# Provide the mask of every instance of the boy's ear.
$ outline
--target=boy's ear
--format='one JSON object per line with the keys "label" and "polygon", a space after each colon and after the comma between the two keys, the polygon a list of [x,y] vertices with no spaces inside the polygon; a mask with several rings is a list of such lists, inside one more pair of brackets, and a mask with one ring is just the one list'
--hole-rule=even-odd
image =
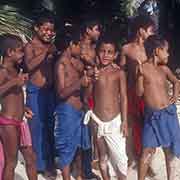
{"label": "boy's ear", "polygon": [[36,33],[39,29],[39,27],[38,26],[34,26],[34,30]]}
{"label": "boy's ear", "polygon": [[158,56],[159,52],[159,48],[156,48],[154,51],[154,55],[157,56]]}
{"label": "boy's ear", "polygon": [[6,52],[6,55],[9,57],[11,57],[13,53],[13,50],[9,48],[8,48]]}
{"label": "boy's ear", "polygon": [[87,28],[86,31],[88,34],[90,33],[91,29],[89,28]]}
{"label": "boy's ear", "polygon": [[142,28],[140,28],[138,32],[141,36],[143,34],[145,30]]}

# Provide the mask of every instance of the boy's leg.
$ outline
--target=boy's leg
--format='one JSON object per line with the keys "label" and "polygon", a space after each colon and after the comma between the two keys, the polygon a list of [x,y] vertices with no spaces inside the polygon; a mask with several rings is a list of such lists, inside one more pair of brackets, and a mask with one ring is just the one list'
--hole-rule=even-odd
{"label": "boy's leg", "polygon": [[17,156],[19,144],[19,129],[18,131],[17,127],[11,126],[3,126],[5,127],[0,127],[0,136],[2,141],[4,154],[5,160],[5,165],[3,175],[3,180],[14,180],[15,169],[17,162]]}
{"label": "boy's leg", "polygon": [[76,154],[75,161],[76,167],[77,173],[76,171],[77,174],[76,179],[78,180],[82,180],[83,179],[82,176],[83,173],[82,168],[82,151],[80,150],[78,150]]}
{"label": "boy's leg", "polygon": [[140,160],[139,167],[138,172],[139,170],[138,175],[138,180],[145,180],[145,178],[147,174],[148,169],[151,161],[152,161],[153,154],[155,153],[155,149],[153,148],[144,148],[142,152],[142,154]]}
{"label": "boy's leg", "polygon": [[0,139],[0,180],[2,180],[2,176],[5,163],[4,160],[4,156],[3,147]]}
{"label": "boy's leg", "polygon": [[166,166],[167,176],[168,180],[172,180],[175,179],[175,171],[176,167],[173,166],[173,162],[174,164],[173,159],[173,155],[169,149],[167,148],[163,148],[164,154],[165,154]]}
{"label": "boy's leg", "polygon": [[83,170],[85,177],[89,177],[92,173],[92,169],[91,165],[92,157],[91,159],[92,154],[92,152],[91,154],[92,149],[87,149],[89,150],[82,150],[82,156],[83,162],[82,160],[83,166]]}
{"label": "boy's leg", "polygon": [[118,175],[118,180],[126,180],[127,178],[127,177],[123,175],[123,174],[119,172]]}
{"label": "boy's leg", "polygon": [[99,156],[99,163],[101,174],[103,178],[103,180],[109,180],[110,178],[108,172],[108,154],[105,140],[103,139],[105,138],[97,138],[97,144]]}
{"label": "boy's leg", "polygon": [[62,172],[63,180],[71,180],[70,175],[70,166],[68,165],[69,166],[65,166],[62,170]]}
{"label": "boy's leg", "polygon": [[[82,150],[82,159],[83,171],[85,179],[98,179],[98,176],[97,175],[93,173],[92,168],[92,144],[90,148],[86,150]],[[93,142],[91,141],[94,136],[94,134],[92,133],[94,133],[91,127],[88,127],[90,141]]]}
{"label": "boy's leg", "polygon": [[26,166],[26,170],[27,174],[29,180],[37,180],[36,162],[35,154],[32,148],[32,146],[27,146],[29,147],[21,147],[20,150],[24,158]]}

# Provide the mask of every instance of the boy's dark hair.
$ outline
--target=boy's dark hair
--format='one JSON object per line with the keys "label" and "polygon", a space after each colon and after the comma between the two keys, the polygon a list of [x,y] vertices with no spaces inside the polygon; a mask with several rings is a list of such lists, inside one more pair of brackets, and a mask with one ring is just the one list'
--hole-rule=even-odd
{"label": "boy's dark hair", "polygon": [[107,35],[105,33],[105,35],[101,37],[97,44],[96,49],[97,53],[102,44],[112,44],[114,47],[116,52],[117,51],[119,50],[118,44],[116,39],[115,41],[115,38],[111,37],[113,36]]}
{"label": "boy's dark hair", "polygon": [[38,17],[35,22],[34,25],[35,26],[39,27],[39,26],[43,25],[43,24],[48,22],[52,24],[56,25],[55,17],[51,14],[47,13],[49,14],[45,14]]}
{"label": "boy's dark hair", "polygon": [[65,34],[60,41],[57,46],[59,47],[59,50],[63,51],[67,49],[69,46],[71,42],[72,42],[72,43],[77,45],[80,41],[80,32],[78,31],[74,31],[68,34]]}
{"label": "boy's dark hair", "polygon": [[23,43],[21,38],[15,35],[9,34],[4,34],[0,36],[0,55],[4,56],[6,53],[8,49],[14,49],[20,47],[22,44]]}
{"label": "boy's dark hair", "polygon": [[89,21],[85,21],[82,25],[81,28],[80,32],[81,30],[81,34],[82,36],[85,32],[86,34],[87,28],[93,29],[92,28],[97,25],[98,25],[101,30],[101,25],[100,21],[96,20],[87,20]]}
{"label": "boy's dark hair", "polygon": [[154,35],[150,36],[145,40],[144,45],[147,56],[149,58],[153,57],[154,50],[157,48],[161,48],[164,47],[167,41],[162,37],[158,35]]}
{"label": "boy's dark hair", "polygon": [[137,34],[140,28],[142,28],[146,30],[151,26],[153,26],[153,28],[155,28],[155,24],[154,22],[150,17],[145,15],[146,16],[140,16],[142,15],[135,17],[132,21],[131,25],[131,29],[132,37],[135,37]]}

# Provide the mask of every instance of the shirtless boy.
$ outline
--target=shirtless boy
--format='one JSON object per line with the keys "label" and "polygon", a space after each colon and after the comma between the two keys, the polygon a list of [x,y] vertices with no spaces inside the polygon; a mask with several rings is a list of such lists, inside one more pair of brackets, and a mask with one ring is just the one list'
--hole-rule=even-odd
{"label": "shirtless boy", "polygon": [[[133,152],[134,156],[140,155],[142,149],[141,144],[141,136],[142,124],[143,116],[142,118],[143,105],[143,101],[137,96],[136,91],[135,85],[136,83],[136,69],[137,61],[139,61],[143,62],[147,59],[146,54],[144,48],[144,40],[149,36],[153,34],[153,32],[154,22],[148,17],[143,17],[139,16],[134,19],[133,28],[133,37],[132,41],[122,47],[120,59],[120,66],[126,69],[127,75],[127,80],[128,102],[128,119],[130,119],[132,126],[133,139],[133,143],[135,151],[135,153]],[[128,147],[128,151],[133,148]],[[132,159],[134,158],[133,156]],[[131,162],[131,157],[130,160]]]}
{"label": "shirtless boy", "polygon": [[[168,52],[168,42],[164,39],[156,35],[152,35],[145,42],[145,48],[148,59],[146,62],[142,63],[139,61],[138,77],[137,82],[137,89],[138,95],[143,97],[145,104],[145,115],[143,133],[143,148],[142,155],[140,160],[139,175],[138,180],[144,180],[147,172],[147,170],[153,154],[156,148],[162,146],[165,150],[165,152],[170,151],[176,156],[180,158],[180,130],[179,123],[177,118],[176,107],[174,104],[178,97],[179,87],[179,83],[178,81],[171,71],[166,65],[168,60],[169,53]],[[167,89],[167,79],[173,84],[173,93],[172,97],[169,97]],[[168,180],[170,180],[170,174],[172,173],[168,173]]]}
{"label": "shirtless boy", "polygon": [[30,77],[29,82],[27,85],[27,98],[26,100],[27,106],[31,108],[34,115],[32,119],[29,123],[29,125],[32,137],[33,148],[35,151],[37,159],[36,163],[38,172],[40,173],[52,175],[53,170],[54,150],[54,138],[53,134],[54,126],[54,121],[53,114],[55,106],[55,101],[53,85],[53,72],[54,60],[53,56],[56,51],[56,49],[53,43],[53,40],[55,36],[55,24],[54,19],[50,16],[44,16],[39,18],[36,22],[34,26],[34,35],[32,41],[27,44],[25,48],[25,61],[26,67]]}
{"label": "shirtless boy", "polygon": [[[87,21],[82,25],[81,32],[81,42],[80,40],[81,53],[80,55],[81,59],[84,63],[85,67],[84,67],[89,73],[93,73],[94,71],[94,66],[97,66],[96,51],[95,52],[96,45],[101,34],[101,31],[100,22],[96,20]],[[97,177],[92,171],[91,163],[92,159],[92,149],[94,149],[94,154],[96,159],[97,157],[97,149],[95,144],[95,140],[93,140],[93,143],[94,147],[89,149],[90,150],[83,151],[83,163],[85,178],[88,179],[93,179],[93,178],[97,179]],[[93,107],[93,99],[91,95],[86,101],[84,98],[84,103],[89,106],[87,107],[90,109],[94,108]]]}
{"label": "shirtless boy", "polygon": [[[3,175],[2,180],[14,180],[14,171],[16,166],[17,160],[17,155],[19,147],[24,157],[26,162],[26,168],[29,180],[37,180],[36,168],[35,163],[35,156],[32,149],[31,139],[28,127],[24,124],[22,120],[24,115],[25,108],[24,107],[24,102],[23,91],[22,86],[27,82],[28,78],[27,74],[19,73],[19,69],[17,67],[22,61],[24,54],[23,44],[20,38],[13,35],[6,34],[1,37],[0,44],[0,49],[3,56],[3,62],[0,68],[0,90],[1,102],[2,108],[0,116],[0,139],[2,143],[5,160],[5,166],[3,171]],[[28,109],[27,115],[32,115]]]}
{"label": "shirtless boy", "polygon": [[81,40],[80,44],[81,48],[81,57],[83,61],[84,59],[85,65],[90,66],[95,66],[96,64],[96,54],[95,47],[96,49],[96,44],[100,36],[101,32],[100,28],[100,24],[99,22],[94,20],[95,21],[88,21],[83,24],[81,31]]}
{"label": "shirtless boy", "polygon": [[119,180],[125,180],[127,173],[127,166],[126,143],[126,138],[128,130],[127,121],[127,102],[126,81],[125,72],[113,63],[117,57],[117,48],[113,40],[105,38],[100,41],[97,52],[99,59],[101,68],[99,70],[95,69],[95,82],[93,83],[93,87],[94,107],[93,111],[90,111],[86,114],[84,122],[85,124],[89,122],[90,116],[95,123],[97,127],[97,133],[96,131],[99,156],[100,168],[102,176],[104,180],[110,180],[110,175],[108,171],[108,165],[110,165]]}
{"label": "shirtless boy", "polygon": [[80,149],[90,149],[90,143],[88,131],[88,127],[84,125],[82,120],[84,115],[82,108],[83,108],[83,103],[81,99],[81,86],[85,87],[89,84],[89,79],[84,73],[84,65],[80,59],[80,35],[73,34],[72,38],[64,52],[58,61],[56,65],[56,90],[58,97],[58,104],[55,110],[55,143],[57,154],[59,158],[58,163],[59,166],[62,171],[63,179],[66,180],[70,180],[70,166],[74,158],[76,159],[76,163],[78,167],[77,178],[75,179],[82,179],[81,154]]}

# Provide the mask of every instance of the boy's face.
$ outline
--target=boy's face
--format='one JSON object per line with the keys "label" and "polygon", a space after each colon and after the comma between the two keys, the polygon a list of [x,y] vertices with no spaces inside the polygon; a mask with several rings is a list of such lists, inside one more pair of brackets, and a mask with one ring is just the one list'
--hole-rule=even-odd
{"label": "boy's face", "polygon": [[39,26],[35,26],[35,28],[34,28],[37,35],[39,39],[45,43],[50,43],[53,39],[55,35],[56,35],[55,30],[54,24],[53,24],[49,22],[47,22],[43,23],[43,24]]}
{"label": "boy's face", "polygon": [[160,62],[158,63],[166,65],[168,62],[169,53],[168,50],[169,46],[168,48],[168,42],[166,41],[164,46],[157,49],[158,54],[157,52],[157,54]]}
{"label": "boy's face", "polygon": [[95,26],[91,28],[87,28],[88,35],[90,36],[93,41],[97,41],[99,38],[101,33],[100,30],[99,25],[95,25]]}
{"label": "boy's face", "polygon": [[99,51],[98,49],[98,54],[100,62],[103,66],[106,66],[112,63],[113,63],[113,62],[116,58],[117,57],[117,53],[115,49],[115,46],[112,44],[109,43],[105,44],[107,43],[102,43],[100,46]]}
{"label": "boy's face", "polygon": [[149,36],[154,35],[154,29],[153,25],[151,26],[149,26],[149,27],[145,29],[143,27],[143,30],[141,34],[142,37],[145,41]]}
{"label": "boy's face", "polygon": [[11,57],[14,63],[17,64],[21,64],[22,61],[24,56],[24,48],[23,43],[22,45],[14,49],[10,49],[9,51],[9,55],[11,55],[8,57]]}

